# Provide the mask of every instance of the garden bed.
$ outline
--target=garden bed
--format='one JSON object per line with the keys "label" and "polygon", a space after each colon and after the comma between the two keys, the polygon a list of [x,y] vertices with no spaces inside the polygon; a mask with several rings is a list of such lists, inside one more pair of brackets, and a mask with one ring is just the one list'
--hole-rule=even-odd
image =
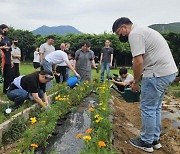
{"label": "garden bed", "polygon": [[[141,154],[145,154],[147,153],[143,151],[133,147],[129,142],[129,138],[138,137],[139,134],[141,129],[141,115],[140,110],[139,103],[127,103],[121,98],[117,92],[113,91],[112,92],[114,99],[114,109],[113,113],[114,117],[113,125],[114,139],[114,146],[118,153],[129,154],[136,154],[134,153]],[[161,141],[160,141],[163,147],[159,150],[155,150],[153,154],[176,154],[180,153],[180,130],[179,123],[176,126],[172,124],[176,121],[176,122],[180,122],[180,120],[178,116],[180,111],[180,99],[175,100],[171,97],[172,98],[165,99],[162,105],[167,107],[163,107],[162,114],[164,117],[162,117],[162,130]],[[174,103],[174,101],[177,103],[176,107],[176,113],[174,109],[174,119],[172,119],[165,117],[164,115],[168,113],[170,116],[173,111],[172,112],[171,107]]]}

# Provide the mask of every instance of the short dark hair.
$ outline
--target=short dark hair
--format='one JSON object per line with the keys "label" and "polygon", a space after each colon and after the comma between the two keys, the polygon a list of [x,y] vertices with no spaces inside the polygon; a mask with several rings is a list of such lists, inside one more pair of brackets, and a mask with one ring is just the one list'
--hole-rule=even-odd
{"label": "short dark hair", "polygon": [[0,29],[2,29],[2,30],[6,28],[8,28],[8,26],[4,24],[2,24],[0,25]]}
{"label": "short dark hair", "polygon": [[52,39],[55,40],[55,37],[53,35],[50,35],[49,34],[48,39]]}
{"label": "short dark hair", "polygon": [[87,40],[84,40],[81,44],[81,46],[87,45],[87,47],[91,47],[91,43]]}
{"label": "short dark hair", "polygon": [[67,51],[67,55],[71,55],[71,56],[74,60],[75,54],[73,51]]}
{"label": "short dark hair", "polygon": [[122,18],[119,18],[113,23],[112,30],[114,32],[120,27],[124,24],[128,24],[126,25],[131,24],[133,24],[129,18],[125,17],[120,17]]}
{"label": "short dark hair", "polygon": [[18,41],[18,38],[16,37],[14,37],[10,40],[14,41]]}
{"label": "short dark hair", "polygon": [[128,72],[126,68],[121,68],[119,71],[119,73],[120,75],[127,74],[127,72]]}
{"label": "short dark hair", "polygon": [[49,70],[41,70],[39,74],[44,75],[45,75],[45,77],[52,80],[54,78],[53,73]]}

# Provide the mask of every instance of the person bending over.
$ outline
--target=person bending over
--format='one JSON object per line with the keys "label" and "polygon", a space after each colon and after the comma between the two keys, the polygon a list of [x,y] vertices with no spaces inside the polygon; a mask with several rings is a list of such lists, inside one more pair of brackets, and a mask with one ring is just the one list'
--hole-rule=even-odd
{"label": "person bending over", "polygon": [[[43,71],[38,71],[24,76],[20,76],[14,79],[10,86],[9,87],[7,92],[7,96],[10,100],[14,102],[13,110],[14,109],[16,109],[22,105],[25,100],[29,98],[32,100],[33,100],[41,106],[46,109],[48,105],[48,100],[46,92],[46,83],[53,79],[53,75],[51,71],[47,70],[41,70]],[[47,103],[42,103],[45,102]]]}

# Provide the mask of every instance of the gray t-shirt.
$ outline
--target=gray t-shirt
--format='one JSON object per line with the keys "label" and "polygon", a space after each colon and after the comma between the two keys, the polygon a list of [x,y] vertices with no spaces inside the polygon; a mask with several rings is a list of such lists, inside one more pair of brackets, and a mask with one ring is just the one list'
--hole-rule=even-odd
{"label": "gray t-shirt", "polygon": [[122,78],[122,76],[120,79],[121,81],[126,83],[126,85],[130,85],[130,81],[131,83],[134,79],[134,77],[129,73],[127,73],[127,77],[126,78]]}
{"label": "gray t-shirt", "polygon": [[102,47],[101,53],[103,53],[102,60],[102,62],[106,62],[110,63],[111,61],[111,54],[113,54],[113,48],[109,47],[108,48],[104,47],[103,49]]}
{"label": "gray t-shirt", "polygon": [[50,53],[54,51],[55,51],[55,49],[53,45],[49,45],[47,42],[45,43],[40,46],[39,52],[42,53],[43,57],[43,59]]}
{"label": "gray t-shirt", "polygon": [[[17,55],[21,55],[21,51],[19,47],[14,47],[16,48],[12,47],[11,46],[12,50],[11,54],[15,56]],[[13,56],[13,63],[20,63],[20,58],[14,58]]]}
{"label": "gray t-shirt", "polygon": [[173,58],[169,47],[166,41],[160,33],[150,28],[146,27],[141,27],[137,25],[132,25],[132,27],[131,31],[129,35],[129,41],[131,49],[132,56],[134,57],[139,55],[143,55],[143,64],[144,62],[143,71],[143,77],[160,77],[169,75],[177,72],[177,68]]}
{"label": "gray t-shirt", "polygon": [[77,50],[75,54],[76,65],[76,69],[77,71],[80,70],[87,71],[91,71],[91,62],[94,58],[94,52],[91,50],[90,50],[86,52],[84,52],[80,49],[81,50]]}

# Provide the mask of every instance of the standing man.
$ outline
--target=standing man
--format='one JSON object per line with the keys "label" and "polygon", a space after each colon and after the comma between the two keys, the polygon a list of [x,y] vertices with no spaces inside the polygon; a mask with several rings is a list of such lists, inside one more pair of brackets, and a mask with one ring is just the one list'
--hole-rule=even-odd
{"label": "standing man", "polygon": [[[54,42],[54,38],[55,39],[53,35],[49,35],[48,38],[47,42],[41,45],[39,49],[40,58],[40,62],[41,64],[43,60],[46,56],[54,51],[55,51],[55,47],[53,46]],[[42,67],[41,69],[43,69]]]}
{"label": "standing man", "polygon": [[12,49],[11,48],[11,43],[9,41],[8,37],[7,37],[9,29],[7,25],[3,24],[1,25],[0,26],[0,30],[2,34],[1,36],[0,49],[2,50],[5,57],[5,59],[3,71],[4,82],[3,85],[3,93],[5,93],[6,95],[7,89],[11,83],[12,79],[11,69],[13,66],[13,61],[11,53]]}
{"label": "standing man", "polygon": [[11,55],[12,53],[13,65],[13,75],[12,80],[20,75],[19,67],[20,63],[21,55],[21,51],[19,47],[17,46],[18,44],[18,39],[17,38],[13,38],[12,41],[12,45],[11,46],[12,50]]}
{"label": "standing man", "polygon": [[[112,29],[114,33],[118,36],[121,42],[125,42],[129,41],[132,55],[133,57],[133,64],[134,80],[132,84],[132,91],[135,92],[139,90],[139,82],[141,81],[141,102],[140,106],[142,119],[142,128],[139,139],[130,139],[129,142],[134,146],[148,152],[153,152],[153,148],[158,149],[162,147],[159,142],[161,130],[161,110],[162,102],[164,95],[165,91],[171,83],[172,83],[176,76],[177,68],[173,58],[169,47],[166,41],[161,34],[154,30],[150,28],[146,27],[141,27],[132,23],[131,20],[125,17],[123,17],[116,20],[113,25]],[[142,82],[141,80],[142,75]]]}
{"label": "standing man", "polygon": [[113,55],[113,48],[110,47],[110,42],[111,41],[107,40],[105,42],[105,47],[102,48],[101,53],[100,59],[101,69],[101,76],[100,81],[103,82],[104,82],[104,71],[106,70],[107,75],[107,79],[111,78],[110,77],[110,67],[112,67]]}

